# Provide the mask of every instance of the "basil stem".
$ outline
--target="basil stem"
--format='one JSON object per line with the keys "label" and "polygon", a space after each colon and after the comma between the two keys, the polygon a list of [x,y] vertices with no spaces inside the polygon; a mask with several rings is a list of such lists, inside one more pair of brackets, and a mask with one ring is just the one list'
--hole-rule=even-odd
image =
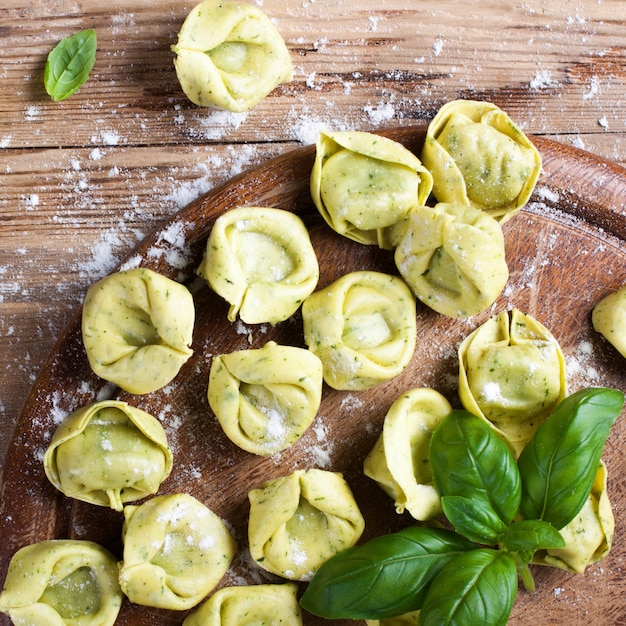
{"label": "basil stem", "polygon": [[611,427],[619,415],[624,403],[624,395],[620,390],[603,388],[591,388],[581,390],[564,399],[549,418],[542,423],[517,460],[523,484],[520,510],[525,519],[537,519],[549,522],[557,529],[563,528],[577,515],[588,498],[598,469],[603,449]]}
{"label": "basil stem", "polygon": [[44,84],[47,92],[56,102],[66,99],[79,89],[86,81],[95,63],[97,42],[95,29],[88,29],[76,33],[69,37],[62,39],[53,49],[48,56],[44,72]]}
{"label": "basil stem", "polygon": [[485,548],[479,548],[458,556],[446,564],[432,581],[419,615],[419,625],[445,624],[449,626],[465,626],[469,624],[479,624],[483,626],[504,626],[507,622],[517,594],[518,580],[515,558],[507,552]]}
{"label": "basil stem", "polygon": [[[504,524],[510,523],[518,510],[521,493],[520,475],[514,458],[508,447],[485,421],[465,411],[455,409],[439,425],[431,438],[429,458],[433,474],[435,486],[441,496],[459,496],[482,504],[481,508],[490,507]],[[501,525],[497,523],[493,530],[496,534],[502,531]]]}
{"label": "basil stem", "polygon": [[312,614],[330,619],[378,619],[400,615],[420,608],[430,582],[446,563],[460,554],[474,548],[473,544],[463,539],[460,535],[444,529],[412,526],[395,533],[377,537],[362,545],[345,550],[324,563],[315,574],[300,601],[302,607]]}

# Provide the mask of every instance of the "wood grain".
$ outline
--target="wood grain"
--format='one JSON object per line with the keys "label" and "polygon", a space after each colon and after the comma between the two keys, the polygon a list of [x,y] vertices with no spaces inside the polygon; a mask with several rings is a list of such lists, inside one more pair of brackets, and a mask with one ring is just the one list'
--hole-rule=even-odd
{"label": "wood grain", "polygon": [[[402,391],[415,386],[430,386],[444,393],[456,407],[456,345],[492,312],[515,306],[539,319],[553,331],[567,356],[570,390],[596,383],[626,389],[623,358],[590,328],[590,309],[599,298],[626,281],[626,214],[621,200],[626,192],[626,172],[620,167],[539,137],[536,143],[544,159],[544,171],[530,205],[504,228],[511,276],[506,290],[491,311],[470,320],[452,320],[418,306],[418,347],[412,363],[401,376],[370,391],[355,393],[326,391],[315,426],[288,451],[267,459],[244,453],[225,438],[205,401],[210,356],[246,347],[259,347],[269,340],[302,346],[301,323],[297,315],[290,321],[271,327],[248,327],[244,332],[226,321],[227,305],[193,277],[212,223],[223,210],[244,204],[277,206],[301,214],[308,224],[321,267],[320,288],[349,270],[367,268],[394,272],[391,253],[353,243],[332,233],[321,221],[310,201],[308,181],[314,153],[312,146],[282,155],[217,187],[168,219],[144,239],[128,259],[192,285],[197,311],[193,356],[170,388],[144,396],[118,395],[159,417],[166,429],[175,455],[175,469],[161,492],[187,491],[200,499],[232,525],[240,547],[240,555],[223,583],[268,580],[246,559],[247,491],[268,479],[303,467],[320,466],[344,473],[367,520],[364,539],[412,523],[409,517],[395,515],[392,502],[361,473],[362,462],[378,435],[387,408]],[[40,457],[60,417],[96,397],[104,386],[87,367],[77,313],[45,365],[28,399],[9,451],[0,506],[0,531],[4,539],[0,552],[0,576],[4,575],[10,557],[18,547],[46,537],[93,538],[120,554],[120,514],[65,498],[53,489],[44,476]],[[617,524],[615,548],[604,561],[581,577],[544,569],[536,572],[538,591],[534,596],[521,592],[510,624],[553,623],[590,624],[589,612],[625,618],[621,600],[626,584],[620,564],[626,552],[623,540],[626,502],[626,425],[617,423],[605,452]],[[124,604],[120,625],[181,624],[182,615]],[[386,133],[419,153],[425,128],[415,127]],[[162,237],[174,228],[184,234],[184,246]],[[186,255],[186,267],[168,264],[172,252]],[[325,623],[306,615],[306,625]]]}

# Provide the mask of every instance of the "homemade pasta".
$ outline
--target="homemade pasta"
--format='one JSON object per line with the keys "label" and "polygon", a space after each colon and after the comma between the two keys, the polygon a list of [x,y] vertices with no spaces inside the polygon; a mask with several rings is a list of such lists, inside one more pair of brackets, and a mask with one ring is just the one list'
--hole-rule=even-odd
{"label": "homemade pasta", "polygon": [[601,334],[626,358],[626,284],[623,287],[610,294],[597,303],[592,312],[592,321],[594,329]]}

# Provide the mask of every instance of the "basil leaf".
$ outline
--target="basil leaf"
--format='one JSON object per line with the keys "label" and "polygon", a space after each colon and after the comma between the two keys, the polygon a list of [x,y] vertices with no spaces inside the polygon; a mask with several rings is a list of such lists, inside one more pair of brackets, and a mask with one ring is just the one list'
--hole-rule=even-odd
{"label": "basil leaf", "polygon": [[567,545],[564,539],[556,528],[547,522],[538,520],[523,520],[511,524],[502,535],[500,539],[502,547],[506,550],[514,552],[524,552],[529,551],[533,552],[542,549],[556,549],[563,548]]}
{"label": "basil leaf", "polygon": [[522,452],[518,460],[519,468],[522,478],[522,496],[520,511],[525,518],[543,520],[551,523],[555,528],[560,529],[567,525],[579,512],[589,496],[599,465],[603,449],[611,427],[621,412],[625,395],[617,389],[591,388],[581,390],[564,399],[557,407],[552,415],[542,423]]}
{"label": "basil leaf", "polygon": [[441,500],[442,508],[446,517],[452,524],[457,532],[474,542],[491,545],[496,544],[498,536],[505,531],[507,526],[493,510],[492,507],[479,500],[475,500],[459,496],[444,496]]}
{"label": "basil leaf", "polygon": [[435,487],[441,496],[459,496],[488,504],[504,523],[508,524],[518,511],[521,494],[521,486],[519,472],[514,458],[508,447],[485,421],[465,411],[455,409],[438,426],[431,439],[429,457],[434,479]]}
{"label": "basil leaf", "polygon": [[66,99],[79,89],[86,81],[95,63],[97,42],[95,29],[88,29],[76,33],[69,37],[62,39],[53,49],[48,56],[44,72],[44,84],[47,92],[56,102]]}
{"label": "basil leaf", "polygon": [[436,624],[444,624],[448,626],[465,626],[469,624],[479,624],[483,626],[504,626],[507,622],[517,594],[518,580],[515,560],[509,553],[485,548],[471,551],[457,557],[444,566],[434,579],[431,584],[419,615],[419,626],[429,626]]}
{"label": "basil leaf", "polygon": [[459,554],[474,548],[472,544],[453,532],[439,528],[427,528],[414,526],[395,533],[377,537],[362,545],[348,549],[331,558],[317,570],[300,601],[302,607],[312,614],[331,619],[378,619],[400,615],[420,608],[429,583],[444,565]]}

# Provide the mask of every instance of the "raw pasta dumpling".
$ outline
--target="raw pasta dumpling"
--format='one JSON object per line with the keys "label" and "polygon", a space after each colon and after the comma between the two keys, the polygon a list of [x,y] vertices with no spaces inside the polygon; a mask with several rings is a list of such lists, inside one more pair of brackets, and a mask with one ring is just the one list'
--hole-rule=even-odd
{"label": "raw pasta dumpling", "polygon": [[157,390],[171,382],[192,353],[191,346],[195,314],[192,295],[185,286],[146,268],[135,268],[113,274],[102,279],[90,287],[85,298],[82,316],[82,337],[91,368],[98,376],[117,385],[130,393],[143,394]]}
{"label": "raw pasta dumpling", "polygon": [[418,610],[395,617],[384,618],[379,620],[365,620],[367,626],[418,626],[420,610]]}
{"label": "raw pasta dumpling", "polygon": [[408,225],[395,251],[395,262],[400,273],[417,297],[427,306],[444,315],[457,318],[474,316],[482,312],[492,305],[505,287],[509,274],[505,256],[504,239],[501,227],[496,220],[481,210],[462,204],[439,203],[433,208],[420,206],[411,213]]}
{"label": "raw pasta dumpling", "polygon": [[577,516],[568,524],[559,530],[566,544],[565,548],[536,551],[532,562],[559,568],[576,573],[583,573],[587,566],[598,562],[604,558],[610,550],[613,538],[615,522],[607,491],[607,470],[605,464],[601,462],[588,499]]}
{"label": "raw pasta dumpling", "polygon": [[185,619],[182,626],[252,626],[256,625],[283,626],[302,626],[301,610],[296,596],[298,588],[295,583],[247,585],[222,588],[213,594],[208,600]]}
{"label": "raw pasta dumpling", "polygon": [[122,602],[123,597],[118,581],[117,561],[108,550],[91,541],[58,539],[42,541],[22,548],[15,553],[11,559],[3,590],[0,596],[0,611],[8,615],[15,624],[30,626],[112,626],[116,621]]}
{"label": "raw pasta dumpling", "polygon": [[280,34],[267,16],[257,7],[247,3],[227,0],[206,0],[199,4],[189,13],[180,30],[177,43],[172,48],[176,56],[174,63],[178,79],[185,94],[194,104],[238,112],[247,111],[268,95],[275,87],[292,79],[293,71],[290,55]]}
{"label": "raw pasta dumpling", "polygon": [[169,447],[164,429],[156,418],[142,410],[121,401],[105,400],[88,405],[76,411],[66,418],[56,430],[44,456],[44,468],[49,481],[67,496],[87,502],[121,511],[124,503],[135,501],[155,493],[172,470],[172,453]]}
{"label": "raw pasta dumpling", "polygon": [[597,303],[592,312],[592,323],[595,330],[600,333],[626,358],[626,284],[624,286],[610,294]]}
{"label": "raw pasta dumpling", "polygon": [[317,469],[295,471],[289,475],[269,481],[260,487],[249,492],[250,508],[248,533],[251,557],[260,567],[279,576],[296,581],[308,581],[321,565],[335,554],[354,545],[360,537],[364,528],[364,520],[350,488],[340,473]]}
{"label": "raw pasta dumpling", "polygon": [[197,273],[209,283],[213,290],[231,304],[227,318],[234,322],[238,314],[243,322],[252,324],[261,323],[276,323],[286,320],[295,312],[302,302],[316,287],[319,276],[319,266],[307,229],[299,217],[287,210],[259,207],[239,207],[227,211],[216,220],[208,239],[205,255]]}
{"label": "raw pasta dumpling", "polygon": [[317,208],[327,223],[338,233],[363,244],[375,244],[384,249],[392,249],[410,211],[416,206],[425,204],[432,189],[432,176],[416,156],[401,144],[385,137],[371,133],[354,131],[320,133],[316,147],[316,156],[310,180],[311,194]]}
{"label": "raw pasta dumpling", "polygon": [[236,552],[236,543],[222,520],[201,502],[187,494],[171,494],[153,498],[138,506],[131,505],[124,508],[123,549],[123,560],[120,564],[119,580],[122,589],[131,602],[142,605],[175,610],[185,610],[196,606],[217,586],[228,568]]}
{"label": "raw pasta dumpling", "polygon": [[302,309],[305,342],[310,350],[320,358],[323,364],[323,376],[327,384],[337,390],[359,390],[366,389],[397,376],[406,368],[414,353],[416,342],[416,311],[415,298],[403,280],[397,276],[371,271],[357,271],[345,275],[305,300]]}
{"label": "raw pasta dumpling", "polygon": [[514,308],[511,313],[504,311],[489,319],[463,340],[458,349],[459,361],[459,396],[466,410],[488,421],[509,445],[517,457],[539,425],[567,394],[565,363],[561,348],[549,330],[534,318]]}
{"label": "raw pasta dumpling", "polygon": [[433,194],[439,202],[468,204],[486,211],[502,223],[509,219],[528,202],[540,174],[542,165],[540,154],[528,138],[500,108],[488,102],[465,100],[457,100],[444,104],[429,125],[421,156],[423,162],[433,175]]}
{"label": "raw pasta dumpling", "polygon": [[209,378],[208,397],[209,404],[229,439],[246,451],[263,456],[269,456],[286,448],[296,442],[311,424],[320,406],[323,382],[321,361],[317,356],[303,348],[279,345],[271,341],[259,349],[242,350],[215,357],[212,362]]}
{"label": "raw pasta dumpling", "polygon": [[402,514],[406,509],[415,520],[425,521],[431,519],[441,513],[440,498],[434,486],[431,467],[429,461],[429,447],[432,434],[438,425],[452,410],[450,403],[437,391],[427,388],[418,388],[407,391],[394,402],[385,416],[382,433],[364,463],[364,474],[373,479],[394,499],[397,513]]}

